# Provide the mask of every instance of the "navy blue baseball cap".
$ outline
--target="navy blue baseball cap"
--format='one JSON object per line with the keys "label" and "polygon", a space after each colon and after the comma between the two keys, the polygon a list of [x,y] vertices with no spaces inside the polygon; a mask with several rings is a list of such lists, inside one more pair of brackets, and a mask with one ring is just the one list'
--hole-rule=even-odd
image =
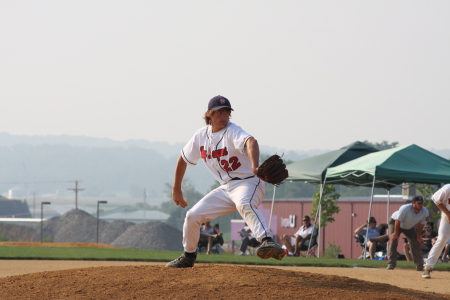
{"label": "navy blue baseball cap", "polygon": [[208,108],[208,110],[212,110],[216,111],[221,109],[224,108],[228,108],[232,110],[231,105],[228,99],[222,96],[219,95],[214,97],[209,101]]}
{"label": "navy blue baseball cap", "polygon": [[416,196],[412,198],[412,202],[422,202],[423,204],[424,200],[422,196]]}

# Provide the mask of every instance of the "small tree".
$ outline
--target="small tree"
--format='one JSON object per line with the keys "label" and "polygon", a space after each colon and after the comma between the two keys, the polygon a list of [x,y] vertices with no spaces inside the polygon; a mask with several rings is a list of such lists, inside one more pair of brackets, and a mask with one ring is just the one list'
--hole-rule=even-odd
{"label": "small tree", "polygon": [[343,251],[342,250],[340,246],[341,245],[336,245],[335,242],[334,240],[331,244],[331,242],[328,242],[328,246],[325,251],[325,257],[328,258],[337,258],[338,254],[339,254]]}
{"label": "small tree", "polygon": [[[336,193],[336,189],[333,185],[325,185],[323,192],[321,204],[321,208],[320,227],[324,228],[327,224],[336,221],[332,216],[335,214],[340,212],[340,208],[337,204],[337,199],[339,199],[340,195]],[[312,219],[317,222],[319,220],[315,220],[316,213],[318,209],[320,198],[320,190],[323,185],[318,185],[318,192],[313,194],[313,205],[312,209],[310,213]]]}

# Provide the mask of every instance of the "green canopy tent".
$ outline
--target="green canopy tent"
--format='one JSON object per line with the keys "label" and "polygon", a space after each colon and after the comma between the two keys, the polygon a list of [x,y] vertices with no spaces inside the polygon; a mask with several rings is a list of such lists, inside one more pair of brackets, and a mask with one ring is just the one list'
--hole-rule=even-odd
{"label": "green canopy tent", "polygon": [[331,182],[339,182],[339,184],[352,185],[373,185],[373,183],[380,187],[389,187],[406,182],[413,183],[438,184],[446,182],[450,182],[450,161],[418,146],[414,144],[406,146],[384,150],[353,160],[335,167],[329,168],[326,173],[326,181]]}
{"label": "green canopy tent", "polygon": [[[319,184],[324,183],[327,168],[339,165],[362,156],[379,151],[375,148],[364,143],[358,141],[336,150],[325,153],[303,160],[286,165],[290,176],[285,180],[290,181],[301,181],[314,184]],[[272,206],[269,221],[269,227],[270,227],[273,209],[276,188],[275,186],[273,195]],[[320,193],[320,199],[318,212],[320,212],[320,207],[323,189],[323,184]],[[319,213],[319,235],[320,233],[320,215]],[[320,248],[320,238],[319,241],[319,250]],[[317,220],[317,216],[316,214],[315,220]]]}
{"label": "green canopy tent", "polygon": [[329,168],[326,173],[325,183],[334,183],[346,185],[351,185],[372,186],[371,198],[369,208],[368,221],[371,215],[374,191],[374,187],[382,187],[388,190],[403,183],[411,183],[438,184],[450,182],[450,161],[418,146],[414,144],[405,146],[381,151],[364,156],[353,160],[335,167]]}
{"label": "green canopy tent", "polygon": [[327,168],[337,166],[365,155],[380,151],[375,148],[364,143],[357,141],[342,148],[325,153],[303,160],[292,163],[286,166],[289,172],[289,177],[285,180],[292,181],[300,181],[319,184],[324,182]]}

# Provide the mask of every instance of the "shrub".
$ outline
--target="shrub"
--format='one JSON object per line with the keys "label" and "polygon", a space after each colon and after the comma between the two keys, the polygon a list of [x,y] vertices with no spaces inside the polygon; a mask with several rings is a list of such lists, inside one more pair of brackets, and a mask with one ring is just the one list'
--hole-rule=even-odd
{"label": "shrub", "polygon": [[329,242],[328,241],[328,246],[325,250],[325,257],[328,258],[337,258],[338,254],[342,252],[341,246],[334,244],[334,240],[333,243]]}

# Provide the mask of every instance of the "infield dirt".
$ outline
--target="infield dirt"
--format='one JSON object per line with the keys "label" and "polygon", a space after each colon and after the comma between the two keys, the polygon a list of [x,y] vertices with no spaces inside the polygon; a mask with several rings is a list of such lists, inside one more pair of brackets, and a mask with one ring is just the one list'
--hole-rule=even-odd
{"label": "infield dirt", "polygon": [[165,268],[163,263],[138,262],[76,261],[46,261],[0,260],[0,299],[51,299],[55,298],[74,299],[247,299],[292,299],[296,298],[317,299],[450,299],[450,291],[448,284],[450,277],[449,272],[432,272],[432,279],[423,279],[418,271],[397,269],[391,272],[384,269],[288,267],[246,266],[206,264],[196,264],[194,268],[186,269]]}

